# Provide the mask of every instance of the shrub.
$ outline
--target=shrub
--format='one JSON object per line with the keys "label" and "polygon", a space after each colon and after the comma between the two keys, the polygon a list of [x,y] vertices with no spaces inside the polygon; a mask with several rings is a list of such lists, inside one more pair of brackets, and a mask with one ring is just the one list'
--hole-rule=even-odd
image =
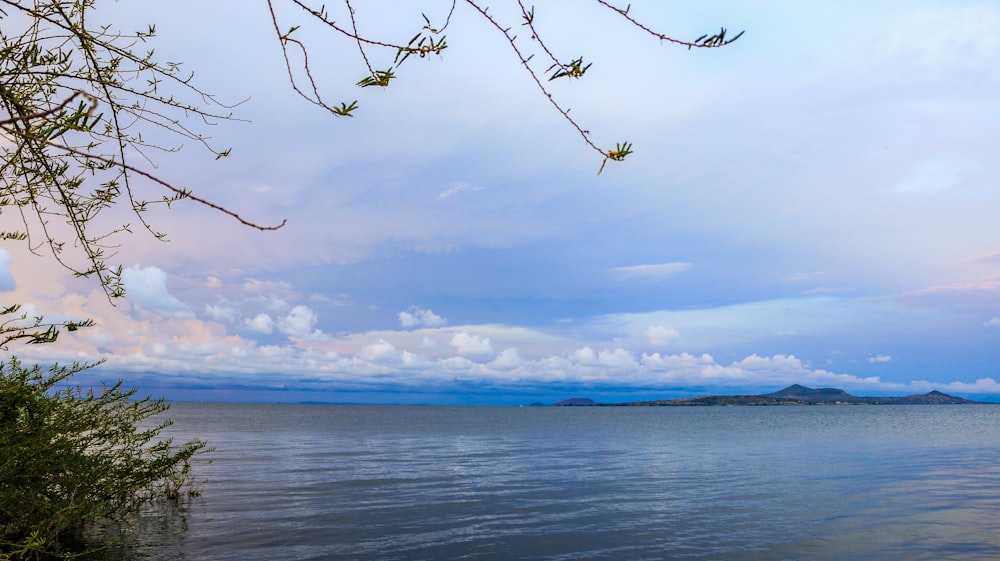
{"label": "shrub", "polygon": [[194,492],[190,475],[190,458],[206,449],[203,441],[193,441],[174,447],[172,440],[157,438],[170,421],[151,419],[170,407],[162,400],[134,399],[136,391],[123,389],[121,382],[94,391],[65,385],[67,378],[93,365],[75,363],[69,366],[54,366],[45,373],[38,365],[26,369],[16,358],[0,364],[0,560],[41,559],[56,555],[71,558],[82,551],[80,538],[91,523],[117,519],[133,511],[144,502],[156,499],[179,499]]}

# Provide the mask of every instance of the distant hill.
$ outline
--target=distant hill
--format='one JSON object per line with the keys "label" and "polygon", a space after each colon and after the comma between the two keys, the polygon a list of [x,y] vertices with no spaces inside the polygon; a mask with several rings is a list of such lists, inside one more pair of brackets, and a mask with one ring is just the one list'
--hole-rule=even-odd
{"label": "distant hill", "polygon": [[706,396],[691,398],[620,403],[614,405],[627,406],[756,406],[829,405],[915,405],[938,404],[964,404],[981,403],[934,391],[925,394],[897,397],[877,397],[855,396],[837,388],[810,388],[795,384],[776,392],[760,395]]}
{"label": "distant hill", "polygon": [[577,397],[564,400],[558,402],[553,404],[555,406],[598,406],[603,405],[588,398],[583,398]]}
{"label": "distant hill", "polygon": [[834,388],[810,388],[797,384],[795,384],[773,393],[764,395],[764,397],[768,397],[780,399],[787,399],[822,402],[841,401],[850,401],[859,399],[843,390]]}

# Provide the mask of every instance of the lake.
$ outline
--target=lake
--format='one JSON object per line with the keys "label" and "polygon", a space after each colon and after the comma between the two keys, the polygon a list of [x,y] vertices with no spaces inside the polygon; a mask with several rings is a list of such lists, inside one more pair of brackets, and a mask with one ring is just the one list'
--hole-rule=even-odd
{"label": "lake", "polygon": [[142,560],[519,560],[838,560],[995,560],[1000,554],[1000,405],[931,406],[673,407],[440,407],[176,403],[168,414],[177,423],[168,431],[179,439],[204,438],[217,450],[195,467],[203,493],[186,506],[152,505],[134,522],[134,537],[108,558]]}

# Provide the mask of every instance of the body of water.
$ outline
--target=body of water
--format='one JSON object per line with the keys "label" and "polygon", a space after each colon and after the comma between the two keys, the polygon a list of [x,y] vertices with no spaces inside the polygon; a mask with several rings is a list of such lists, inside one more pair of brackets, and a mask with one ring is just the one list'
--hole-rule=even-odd
{"label": "body of water", "polygon": [[204,438],[217,450],[195,468],[204,493],[185,506],[151,506],[135,523],[134,539],[110,556],[138,560],[518,560],[873,560],[994,560],[1000,557],[1000,406],[851,406],[662,408],[644,407],[424,407],[177,403],[169,413],[176,423],[169,431],[179,439]]}

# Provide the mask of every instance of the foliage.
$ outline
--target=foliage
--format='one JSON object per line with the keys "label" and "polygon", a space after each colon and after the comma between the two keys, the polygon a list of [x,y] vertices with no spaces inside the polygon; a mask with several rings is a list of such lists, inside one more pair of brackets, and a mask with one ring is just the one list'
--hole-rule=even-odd
{"label": "foliage", "polygon": [[134,400],[135,390],[123,390],[121,383],[103,387],[98,391],[63,386],[67,379],[89,365],[54,366],[46,373],[37,366],[27,368],[15,359],[0,364],[0,553],[0,558],[22,559],[64,552],[64,543],[80,536],[90,522],[125,515],[143,502],[157,497],[178,500],[191,491],[190,458],[205,450],[203,441],[193,441],[175,447],[170,439],[156,439],[169,422],[149,421],[169,407],[162,401]]}
{"label": "foliage", "polygon": [[[175,151],[180,145],[159,144],[156,139],[177,142],[194,141],[221,158],[230,152],[212,147],[209,138],[190,127],[193,119],[210,123],[233,118],[229,107],[197,88],[176,62],[158,62],[144,45],[155,33],[155,26],[129,35],[90,25],[87,18],[93,10],[94,0],[0,0],[0,116],[0,129],[5,137],[0,145],[0,213],[16,215],[22,227],[0,233],[0,239],[27,241],[33,252],[45,248],[54,258],[80,276],[96,276],[110,297],[122,296],[121,269],[107,262],[114,249],[112,235],[132,231],[129,223],[102,229],[96,226],[98,216],[117,206],[127,206],[145,229],[158,238],[164,238],[144,217],[152,206],[189,198],[225,213],[254,228],[273,229],[250,222],[230,211],[172,185],[140,167],[136,160],[151,166],[156,152]],[[145,196],[139,183],[151,183],[164,191]],[[79,255],[66,255],[67,246]]]}

